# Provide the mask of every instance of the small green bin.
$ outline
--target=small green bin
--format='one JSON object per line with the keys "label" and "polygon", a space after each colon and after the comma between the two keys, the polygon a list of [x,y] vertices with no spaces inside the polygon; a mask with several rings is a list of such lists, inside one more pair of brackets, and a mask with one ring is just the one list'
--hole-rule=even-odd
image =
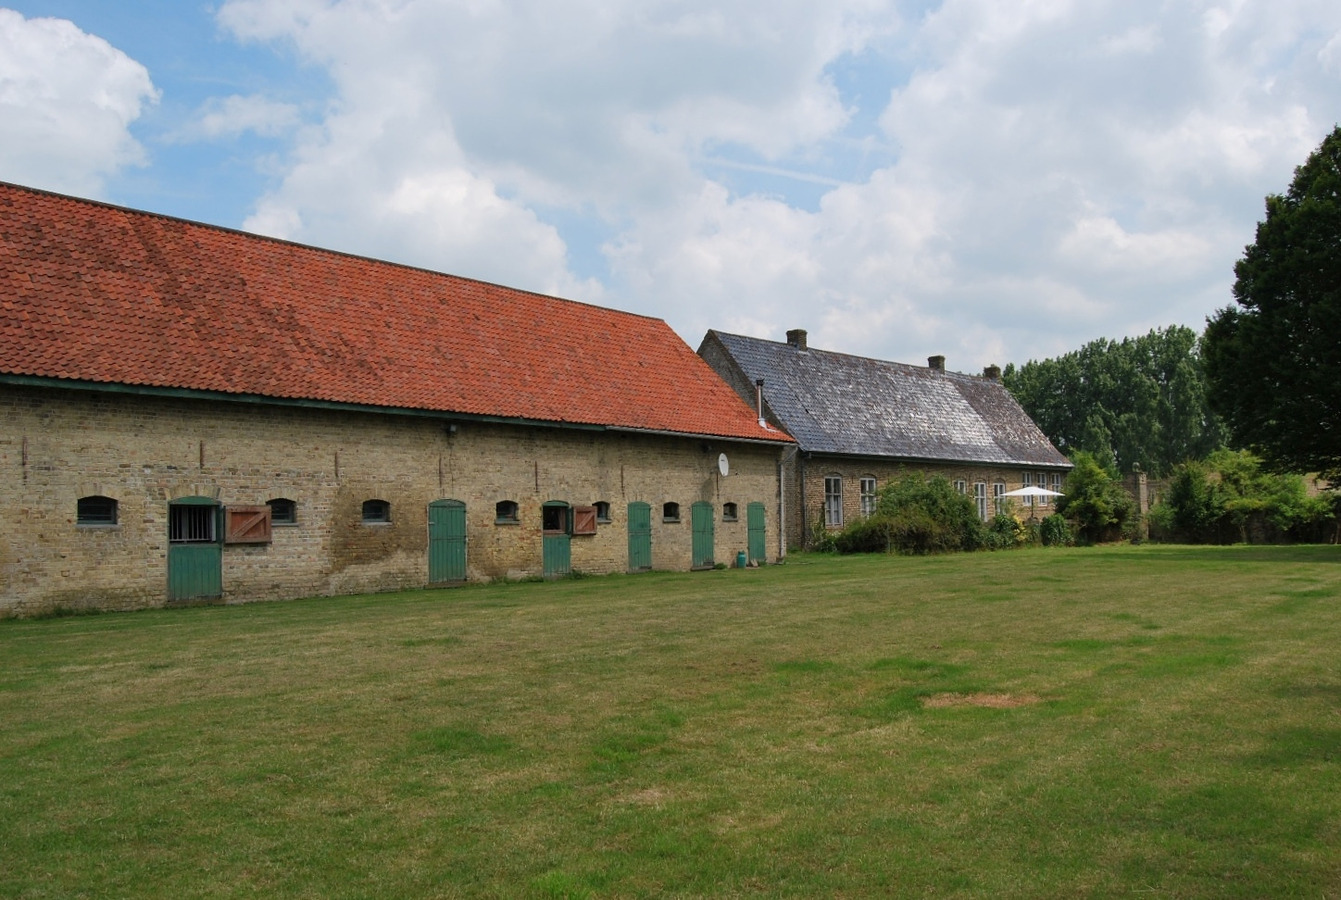
{"label": "small green bin", "polygon": [[736,557],[736,568],[747,568],[747,556],[745,552],[739,552]]}

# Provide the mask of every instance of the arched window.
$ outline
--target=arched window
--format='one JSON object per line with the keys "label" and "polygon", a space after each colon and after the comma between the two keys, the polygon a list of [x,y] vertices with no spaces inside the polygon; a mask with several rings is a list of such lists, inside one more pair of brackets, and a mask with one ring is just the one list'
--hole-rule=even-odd
{"label": "arched window", "polygon": [[77,516],[76,521],[77,525],[100,526],[108,526],[117,524],[118,505],[116,500],[105,496],[94,495],[77,499]]}
{"label": "arched window", "polygon": [[736,503],[732,502],[723,503],[723,510],[722,517],[724,522],[737,521],[738,517],[738,507]]}
{"label": "arched window", "polygon": [[297,525],[296,501],[285,498],[274,498],[267,501],[271,514],[271,525]]}
{"label": "arched window", "polygon": [[598,501],[593,504],[596,511],[596,518],[599,523],[608,523],[611,521],[610,514],[610,504],[606,501]]}
{"label": "arched window", "polygon": [[362,523],[367,524],[389,524],[391,520],[390,515],[390,503],[384,500],[376,499],[372,499],[362,502]]}
{"label": "arched window", "polygon": [[680,508],[678,503],[672,502],[668,502],[663,505],[663,522],[674,522],[678,523],[680,520]]}
{"label": "arched window", "polygon": [[496,502],[496,524],[519,524],[519,508],[517,502],[508,500]]}

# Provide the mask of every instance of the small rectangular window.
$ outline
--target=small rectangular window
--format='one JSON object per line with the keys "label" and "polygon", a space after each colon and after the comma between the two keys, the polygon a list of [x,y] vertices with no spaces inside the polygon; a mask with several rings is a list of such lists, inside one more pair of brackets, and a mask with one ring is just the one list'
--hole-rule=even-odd
{"label": "small rectangular window", "polygon": [[961,495],[965,495],[967,491],[967,486],[965,480],[956,480],[954,483],[954,488],[957,493]]}
{"label": "small rectangular window", "polygon": [[117,524],[117,501],[111,498],[100,496],[89,496],[77,499],[77,513],[76,524],[91,526],[108,526]]}
{"label": "small rectangular window", "polygon": [[496,503],[496,524],[519,524],[519,509],[518,505],[515,501],[505,500]]}
{"label": "small rectangular window", "polygon": [[390,524],[390,502],[378,499],[364,501],[362,505],[362,523],[367,524]]}
{"label": "small rectangular window", "polygon": [[270,517],[272,525],[297,525],[296,502],[290,499],[282,498],[276,498],[267,501],[267,505],[270,509]]}
{"label": "small rectangular window", "polygon": [[733,522],[738,520],[738,507],[736,503],[728,502],[723,505],[723,515],[722,517],[724,522]]}
{"label": "small rectangular window", "polygon": [[670,523],[678,523],[680,520],[680,509],[678,503],[672,502],[668,502],[663,505],[663,522]]}
{"label": "small rectangular window", "polygon": [[597,501],[594,505],[596,512],[596,519],[598,523],[610,523],[611,519],[609,502],[603,501]]}

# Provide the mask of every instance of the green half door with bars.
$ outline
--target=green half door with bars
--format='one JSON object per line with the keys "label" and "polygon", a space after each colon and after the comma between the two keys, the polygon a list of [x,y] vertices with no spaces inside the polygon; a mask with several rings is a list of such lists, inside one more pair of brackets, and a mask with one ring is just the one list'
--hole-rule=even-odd
{"label": "green half door with bars", "polygon": [[171,501],[168,508],[168,551],[167,555],[168,601],[175,602],[220,598],[222,594],[223,507],[212,498],[192,496]]}
{"label": "green half door with bars", "polygon": [[466,558],[466,505],[459,500],[444,499],[431,502],[429,506],[429,582],[435,584],[465,581],[467,575]]}
{"label": "green half door with bars", "polygon": [[553,577],[571,574],[571,511],[567,502],[557,501],[546,501],[542,507],[542,572],[545,577]]}

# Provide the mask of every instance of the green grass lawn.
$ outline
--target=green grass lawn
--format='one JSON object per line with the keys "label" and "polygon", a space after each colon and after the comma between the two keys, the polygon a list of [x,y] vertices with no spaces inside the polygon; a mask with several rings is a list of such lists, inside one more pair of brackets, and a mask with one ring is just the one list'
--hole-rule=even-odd
{"label": "green grass lawn", "polygon": [[793,557],[784,567],[609,577],[428,592],[0,623],[0,897],[648,897],[983,896],[1337,897],[1341,882],[1341,547],[1269,548],[1117,547],[917,558]]}

